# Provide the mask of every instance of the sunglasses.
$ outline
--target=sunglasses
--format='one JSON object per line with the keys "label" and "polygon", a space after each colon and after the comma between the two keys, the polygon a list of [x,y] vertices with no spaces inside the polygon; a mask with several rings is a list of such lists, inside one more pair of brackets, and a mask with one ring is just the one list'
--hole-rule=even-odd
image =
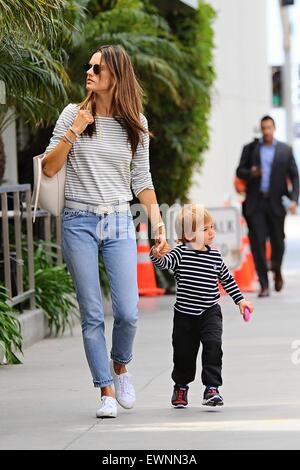
{"label": "sunglasses", "polygon": [[92,68],[95,75],[99,75],[102,67],[101,66],[100,64],[94,64],[94,65],[87,63],[88,64],[84,64],[83,67],[84,71],[87,72]]}

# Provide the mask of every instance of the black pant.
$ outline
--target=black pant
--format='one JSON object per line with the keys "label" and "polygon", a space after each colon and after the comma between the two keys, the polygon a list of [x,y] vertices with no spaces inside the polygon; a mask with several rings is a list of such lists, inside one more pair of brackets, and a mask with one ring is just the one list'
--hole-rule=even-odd
{"label": "black pant", "polygon": [[269,236],[272,251],[271,266],[271,270],[280,270],[282,263],[285,247],[284,241],[285,237],[284,228],[285,216],[279,216],[274,214],[271,207],[270,200],[265,198],[261,197],[257,208],[255,212],[249,216],[245,217],[248,225],[251,248],[259,281],[262,288],[268,288],[268,267],[266,257],[266,241]]}
{"label": "black pant", "polygon": [[196,372],[196,361],[201,341],[203,347],[202,352],[202,381],[205,386],[211,385],[217,387],[222,385],[222,378],[221,374],[222,368],[222,334],[223,330],[222,325],[222,313],[219,304],[209,308],[202,315],[197,316],[186,314],[181,314],[175,311],[174,315],[173,332],[172,338],[173,346],[173,358],[174,366],[172,374],[172,378],[176,384],[186,385],[194,380]]}

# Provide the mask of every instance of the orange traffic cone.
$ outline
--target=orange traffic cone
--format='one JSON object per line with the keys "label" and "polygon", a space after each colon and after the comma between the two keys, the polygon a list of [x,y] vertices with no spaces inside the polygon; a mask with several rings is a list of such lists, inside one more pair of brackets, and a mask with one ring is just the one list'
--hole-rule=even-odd
{"label": "orange traffic cone", "polygon": [[138,246],[137,244],[138,258],[137,271],[138,281],[139,295],[144,296],[156,296],[165,294],[165,289],[157,287],[156,283],[155,272],[154,267],[149,257],[150,246],[148,241],[147,224],[140,223],[139,227],[138,236]]}
{"label": "orange traffic cone", "polygon": [[271,263],[272,251],[270,240],[267,240],[266,245],[266,259],[269,264]]}
{"label": "orange traffic cone", "polygon": [[257,277],[256,269],[250,245],[250,242],[248,237],[246,237],[245,240],[245,247],[246,255],[252,276],[253,279],[256,279]]}
{"label": "orange traffic cone", "polygon": [[[241,240],[240,244],[241,258],[241,262],[239,268],[233,271],[233,275],[241,291],[246,292],[255,292],[256,290],[255,284],[256,278],[256,271],[252,254],[250,248],[250,244],[247,231],[247,227],[245,219],[242,216],[240,220],[241,232]],[[227,293],[219,283],[219,289],[221,296]]]}
{"label": "orange traffic cone", "polygon": [[[242,261],[240,267],[233,272],[233,276],[235,279],[239,287],[242,292],[255,292],[256,290],[255,284],[256,276],[256,272],[253,259],[252,254],[250,250],[250,246],[244,245],[242,253]],[[221,284],[219,284],[219,290],[221,295],[227,294]]]}
{"label": "orange traffic cone", "polygon": [[219,281],[218,286],[220,295],[227,295],[226,291],[225,291],[220,282]]}
{"label": "orange traffic cone", "polygon": [[242,257],[240,267],[234,271],[234,277],[239,287],[242,292],[256,292],[256,272],[253,258],[250,247],[249,239],[246,230],[246,223],[244,219],[245,218],[241,218],[241,253]]}
{"label": "orange traffic cone", "polygon": [[246,260],[248,264],[248,269],[250,274],[250,278],[254,280],[256,279],[256,270],[253,257],[251,250],[249,237],[248,234],[248,230],[246,222],[243,216],[240,220],[241,228],[241,251],[245,256]]}

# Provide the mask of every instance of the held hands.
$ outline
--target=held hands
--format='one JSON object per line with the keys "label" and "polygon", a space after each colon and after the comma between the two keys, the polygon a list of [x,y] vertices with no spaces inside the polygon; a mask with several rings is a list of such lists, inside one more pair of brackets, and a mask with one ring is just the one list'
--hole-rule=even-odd
{"label": "held hands", "polygon": [[238,304],[240,311],[240,312],[243,317],[245,308],[249,308],[251,315],[254,309],[253,305],[250,301],[244,300],[243,300]]}
{"label": "held hands", "polygon": [[80,110],[77,115],[73,123],[72,128],[79,134],[81,134],[85,130],[88,125],[93,123],[94,122],[94,118],[90,111],[86,110]]}
{"label": "held hands", "polygon": [[170,247],[166,241],[166,244],[164,248],[159,251],[157,250],[159,249],[155,246],[153,246],[152,250],[151,250],[154,257],[157,258],[161,258],[165,256],[170,250]]}
{"label": "held hands", "polygon": [[155,234],[155,245],[152,250],[153,255],[157,258],[160,258],[164,256],[170,251],[170,247],[166,239],[165,229],[164,227],[160,227],[158,231]]}

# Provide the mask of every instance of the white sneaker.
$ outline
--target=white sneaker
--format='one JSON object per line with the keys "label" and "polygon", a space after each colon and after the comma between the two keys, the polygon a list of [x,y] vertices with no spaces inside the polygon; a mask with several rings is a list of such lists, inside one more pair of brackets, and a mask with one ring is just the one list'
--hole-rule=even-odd
{"label": "white sneaker", "polygon": [[116,399],[112,397],[108,396],[102,396],[101,399],[101,406],[97,409],[96,413],[96,417],[99,418],[116,418],[117,416],[117,406]]}
{"label": "white sneaker", "polygon": [[116,398],[117,402],[125,409],[130,409],[134,406],[136,399],[135,391],[131,379],[131,375],[127,372],[119,375],[115,373],[113,365],[113,361],[111,361],[111,371],[114,383]]}

